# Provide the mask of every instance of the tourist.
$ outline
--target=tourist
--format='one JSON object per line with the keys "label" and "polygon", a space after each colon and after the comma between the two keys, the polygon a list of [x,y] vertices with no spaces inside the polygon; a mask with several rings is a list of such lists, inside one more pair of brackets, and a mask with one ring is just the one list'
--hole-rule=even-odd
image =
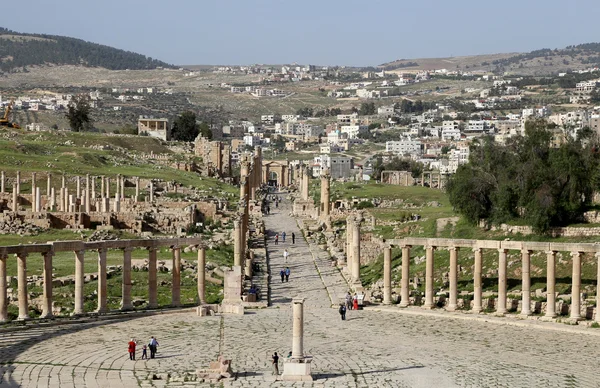
{"label": "tourist", "polygon": [[128,345],[128,349],[130,360],[135,360],[136,344],[137,346],[137,344],[133,338],[129,341]]}
{"label": "tourist", "polygon": [[290,272],[291,272],[289,268],[290,267],[286,267],[285,272],[285,278],[287,283],[289,280]]}
{"label": "tourist", "polygon": [[149,342],[148,347],[150,350],[150,358],[153,359],[155,358],[155,355],[157,351],[158,342],[154,336],[151,336],[151,338]]}
{"label": "tourist", "polygon": [[270,206],[267,206],[267,213],[269,216],[270,212]]}
{"label": "tourist", "polygon": [[354,310],[358,310],[358,297],[356,293],[354,293],[353,300],[353,308]]}
{"label": "tourist", "polygon": [[346,320],[346,306],[342,303],[341,303],[339,308],[339,312],[342,320]]}
{"label": "tourist", "polygon": [[281,280],[282,284],[284,282],[285,276],[285,269],[282,268],[280,272]]}
{"label": "tourist", "polygon": [[292,351],[289,351],[288,356],[287,354],[287,358],[291,358],[292,356]]}
{"label": "tourist", "polygon": [[284,262],[287,263],[289,254],[286,248],[283,253]]}
{"label": "tourist", "polygon": [[286,237],[286,232],[284,232],[286,231],[282,232],[282,242],[285,243]]}
{"label": "tourist", "polygon": [[278,245],[279,235],[280,234],[276,234],[274,243],[276,244],[274,245]]}
{"label": "tourist", "polygon": [[142,352],[142,357],[140,358],[145,359],[149,358],[147,356],[147,346],[145,345],[143,345]]}
{"label": "tourist", "polygon": [[295,235],[293,231],[291,236],[292,238],[292,244],[295,244]]}
{"label": "tourist", "polygon": [[346,305],[346,307],[348,310],[352,310],[353,299],[351,294],[349,293],[351,292],[347,292],[345,299]]}
{"label": "tourist", "polygon": [[272,357],[273,375],[278,375],[279,373],[278,365],[279,357],[276,351],[274,353]]}

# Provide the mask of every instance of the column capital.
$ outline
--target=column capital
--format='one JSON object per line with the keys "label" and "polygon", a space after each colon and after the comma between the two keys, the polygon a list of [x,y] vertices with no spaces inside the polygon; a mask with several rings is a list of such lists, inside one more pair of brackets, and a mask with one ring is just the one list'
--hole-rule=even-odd
{"label": "column capital", "polygon": [[508,249],[504,248],[498,248],[498,252],[501,253],[507,253],[508,251]]}
{"label": "column capital", "polygon": [[109,248],[102,247],[100,248],[98,248],[97,251],[99,253],[107,253],[108,249]]}
{"label": "column capital", "polygon": [[532,252],[532,250],[523,248],[521,250],[522,255],[523,254],[531,254]]}
{"label": "column capital", "polygon": [[555,255],[556,253],[556,251],[548,250],[549,251],[545,251],[546,255]]}
{"label": "column capital", "polygon": [[131,247],[125,247],[121,249],[124,251],[122,252],[132,252],[133,250],[133,248]]}
{"label": "column capital", "polygon": [[572,258],[573,257],[577,257],[581,256],[582,252],[576,251],[572,251],[570,253]]}
{"label": "column capital", "polygon": [[28,252],[18,252],[20,253],[16,253],[15,256],[19,258],[26,258],[30,255],[29,254]]}
{"label": "column capital", "polygon": [[459,247],[453,246],[448,246],[450,247],[446,247],[448,251],[459,251],[460,249]]}
{"label": "column capital", "polygon": [[594,254],[596,258],[600,260],[600,251],[596,252],[594,253],[596,254]]}
{"label": "column capital", "polygon": [[436,246],[430,245],[426,245],[425,248],[426,249],[436,250]]}
{"label": "column capital", "polygon": [[[40,253],[42,254],[42,256],[46,257],[50,257],[54,256],[54,251],[52,250],[50,250],[48,251]],[[1,258],[1,253],[0,256]]]}
{"label": "column capital", "polygon": [[474,247],[473,249],[472,247],[472,252],[475,253],[481,253],[483,248],[479,247]]}

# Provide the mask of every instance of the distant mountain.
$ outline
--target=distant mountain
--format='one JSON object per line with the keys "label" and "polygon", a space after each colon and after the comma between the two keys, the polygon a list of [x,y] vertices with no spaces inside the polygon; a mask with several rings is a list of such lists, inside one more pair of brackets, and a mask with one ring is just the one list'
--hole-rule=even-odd
{"label": "distant mountain", "polygon": [[401,59],[382,64],[377,67],[390,71],[400,71],[429,70],[442,69],[468,71],[484,70],[499,73],[506,73],[524,75],[545,75],[568,71],[600,66],[600,43],[587,43],[567,47],[562,49],[545,49],[535,50],[528,53],[504,53],[442,58]]}
{"label": "distant mountain", "polygon": [[56,65],[80,65],[92,67],[100,67],[112,70],[120,70],[129,69],[133,70],[154,69],[158,67],[173,68],[173,65],[136,53],[69,37],[41,34],[28,34],[16,32],[0,27],[0,71],[9,72],[19,69],[26,69],[26,66],[51,64]]}

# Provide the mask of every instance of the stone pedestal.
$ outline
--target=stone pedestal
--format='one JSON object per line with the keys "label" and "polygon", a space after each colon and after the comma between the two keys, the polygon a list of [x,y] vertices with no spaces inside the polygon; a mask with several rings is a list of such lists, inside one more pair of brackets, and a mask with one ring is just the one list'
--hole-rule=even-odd
{"label": "stone pedestal", "polygon": [[242,305],[241,296],[243,284],[242,273],[242,266],[233,266],[231,270],[226,270],[224,274],[224,298],[221,307],[221,311],[225,313],[243,314],[244,310]]}
{"label": "stone pedestal", "polygon": [[291,358],[284,359],[284,370],[281,379],[285,381],[312,381],[311,368],[312,357],[303,355],[303,310],[304,298],[294,298],[292,302],[293,324],[293,333],[292,354]]}

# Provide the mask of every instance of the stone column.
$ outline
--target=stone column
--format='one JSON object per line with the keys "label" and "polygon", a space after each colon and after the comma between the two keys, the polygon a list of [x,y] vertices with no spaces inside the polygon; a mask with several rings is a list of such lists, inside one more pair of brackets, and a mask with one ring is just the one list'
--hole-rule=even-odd
{"label": "stone column", "polygon": [[450,258],[449,281],[449,303],[446,309],[449,311],[455,311],[457,307],[457,299],[458,277],[457,269],[458,265],[458,254],[459,248],[455,247],[449,247]]}
{"label": "stone column", "polygon": [[76,198],[79,199],[81,198],[81,181],[80,176],[76,176]]}
{"label": "stone column", "polygon": [[96,313],[104,313],[108,311],[107,304],[107,248],[102,248],[98,250],[98,285],[97,283],[98,290],[97,292],[98,300]]}
{"label": "stone column", "polygon": [[573,266],[572,279],[571,304],[571,310],[570,319],[577,320],[581,319],[581,277],[581,252],[571,252]]}
{"label": "stone column", "polygon": [[35,200],[35,212],[40,212],[42,207],[41,204],[41,191],[40,187],[36,187]]}
{"label": "stone column", "polygon": [[309,170],[308,166],[305,166],[303,170],[302,185],[302,200],[308,201],[309,197]]}
{"label": "stone column", "polygon": [[103,176],[100,177],[101,186],[100,193],[100,197],[101,199],[105,197],[105,177]]}
{"label": "stone column", "polygon": [[149,297],[148,308],[158,308],[157,283],[157,248],[149,248],[149,262],[148,266],[149,270]]}
{"label": "stone column", "polygon": [[507,249],[498,249],[499,256],[498,273],[498,301],[496,310],[496,314],[503,315],[507,312],[506,304],[507,300]]}
{"label": "stone column", "polygon": [[7,306],[8,308],[7,287],[7,277],[6,264],[7,256],[5,252],[0,252],[0,322],[6,322],[8,319]]}
{"label": "stone column", "polygon": [[43,298],[42,313],[40,318],[50,318],[53,316],[52,307],[53,296],[52,289],[52,267],[53,251],[49,251],[42,254],[43,256]]}
{"label": "stone column", "polygon": [[421,178],[421,186],[424,187],[425,185],[425,174],[423,171]]}
{"label": "stone column", "polygon": [[197,285],[199,301],[201,305],[206,303],[205,292],[205,279],[206,253],[204,247],[198,247],[197,268]]}
{"label": "stone column", "polygon": [[243,257],[242,240],[243,238],[241,229],[240,220],[236,218],[233,222],[234,224],[233,236],[234,240],[234,266],[241,266]]}
{"label": "stone column", "polygon": [[16,184],[13,184],[12,197],[12,209],[10,209],[14,212],[17,212],[18,210],[18,189]]}
{"label": "stone column", "polygon": [[113,211],[116,213],[120,212],[120,203],[119,192],[116,192],[115,195],[114,203],[114,207]]}
{"label": "stone column", "polygon": [[92,200],[95,200],[96,198],[96,178],[97,177],[93,176],[91,178],[91,196]]}
{"label": "stone column", "polygon": [[66,178],[64,174],[63,173],[61,180],[61,186],[62,188],[66,187]]}
{"label": "stone column", "polygon": [[425,302],[423,306],[424,308],[431,309],[434,307],[434,283],[433,285],[434,278],[433,274],[434,266],[434,253],[435,247],[431,246],[426,246],[426,273],[425,278],[426,282],[425,293]]}
{"label": "stone column", "polygon": [[0,191],[1,193],[5,193],[5,172],[3,171],[1,171],[0,184]]}
{"label": "stone column", "polygon": [[122,289],[122,296],[121,311],[127,311],[133,309],[131,297],[131,290],[132,286],[131,279],[132,252],[132,248],[127,247],[123,249],[123,266]]}
{"label": "stone column", "polygon": [[110,198],[110,178],[108,177],[106,177],[106,198]]}
{"label": "stone column", "polygon": [[32,173],[31,192],[31,198],[32,212],[37,212],[36,195],[36,173],[34,172]]}
{"label": "stone column", "polygon": [[181,247],[173,247],[173,258],[172,265],[173,263],[172,274],[172,306],[177,307],[181,305],[180,298],[181,271]]}
{"label": "stone column", "polygon": [[410,263],[410,246],[406,245],[402,247],[402,267],[401,290],[401,298],[400,307],[408,307],[409,305],[410,290],[409,289]]}
{"label": "stone column", "polygon": [[353,250],[352,246],[353,246],[352,242],[353,232],[352,233],[353,227],[353,217],[349,215],[346,219],[346,262],[349,273],[352,273],[352,258]]}
{"label": "stone column", "polygon": [[597,261],[597,267],[596,298],[595,321],[600,323],[600,252],[596,252],[595,257]]}
{"label": "stone column", "polygon": [[546,311],[545,316],[551,318],[556,317],[555,306],[555,267],[556,251],[546,251],[547,259],[547,300]]}
{"label": "stone column", "polygon": [[303,310],[304,298],[294,298],[292,302],[293,324],[293,332],[292,355],[292,359],[304,359],[303,344]]}
{"label": "stone column", "polygon": [[474,279],[474,300],[472,312],[479,313],[482,311],[482,248],[473,248],[474,256],[474,271],[473,275]]}
{"label": "stone column", "polygon": [[27,276],[27,267],[26,263],[28,254],[24,252],[20,252],[22,253],[17,254],[18,274],[18,301],[19,309],[18,320],[25,320],[29,319],[28,308]]}
{"label": "stone column", "polygon": [[20,171],[17,171],[16,174],[16,189],[17,195],[20,195],[20,182],[21,184],[20,175]]}
{"label": "stone column", "polygon": [[75,293],[74,308],[73,315],[80,315],[84,313],[84,257],[85,251],[81,250],[79,251],[75,251]]}
{"label": "stone column", "polygon": [[246,256],[244,268],[244,274],[246,278],[252,278],[253,273],[252,272],[252,264],[254,260],[254,251],[250,250]]}
{"label": "stone column", "polygon": [[321,175],[321,219],[324,221],[328,220],[330,211],[330,184],[329,175],[327,170]]}
{"label": "stone column", "polygon": [[153,183],[154,182],[150,181],[149,196],[149,200],[151,203],[154,202],[154,190]]}
{"label": "stone column", "polygon": [[116,197],[120,198],[120,190],[121,180],[121,176],[119,173],[116,178],[116,189],[115,194],[116,192]]}
{"label": "stone column", "polygon": [[49,196],[51,195],[51,187],[52,189],[51,180],[51,175],[49,172],[47,175],[47,186],[46,195]]}
{"label": "stone column", "polygon": [[90,193],[90,177],[88,173],[86,176],[86,181],[85,200],[85,211],[86,213],[90,213],[91,212]]}
{"label": "stone column", "polygon": [[120,199],[124,199],[125,197],[124,193],[125,189],[125,177],[123,176],[121,177],[120,194]]}
{"label": "stone column", "polygon": [[352,282],[356,284],[361,284],[360,277],[360,256],[361,252],[360,241],[360,218],[357,217],[353,225],[353,234],[352,241],[353,239],[352,276]]}
{"label": "stone column", "polygon": [[391,265],[391,247],[386,246],[383,253],[384,255],[384,277],[383,300],[383,304],[391,304],[391,275],[392,270]]}
{"label": "stone column", "polygon": [[139,177],[136,177],[135,182],[135,196],[134,201],[137,202],[138,202],[139,195],[140,191],[139,181]]}
{"label": "stone column", "polygon": [[56,210],[56,196],[55,189],[56,188],[52,187],[50,193],[49,206],[48,204],[49,210],[54,211]]}
{"label": "stone column", "polygon": [[531,282],[530,275],[530,257],[531,251],[524,249],[521,251],[522,261],[522,300],[521,315],[526,316],[531,315],[531,297],[530,286]]}

